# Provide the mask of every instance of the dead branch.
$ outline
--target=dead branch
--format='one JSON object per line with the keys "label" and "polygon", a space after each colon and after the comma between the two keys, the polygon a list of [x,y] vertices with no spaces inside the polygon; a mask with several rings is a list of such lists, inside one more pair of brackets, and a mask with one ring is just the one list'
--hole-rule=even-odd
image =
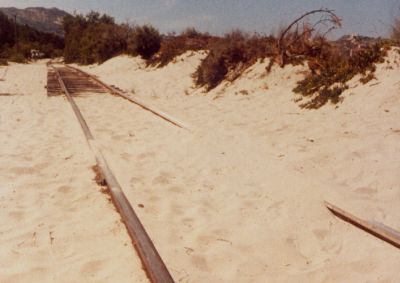
{"label": "dead branch", "polygon": [[[312,38],[312,34],[316,32],[316,27],[322,25],[327,26],[331,25],[326,32],[321,37],[325,37],[327,33],[331,32],[335,28],[341,27],[341,19],[335,14],[333,10],[325,9],[317,9],[308,12],[302,15],[289,24],[286,28],[281,34],[278,41],[279,58],[278,59],[280,65],[282,68],[286,64],[288,57],[290,57],[289,51],[289,47],[293,46],[296,43],[301,39],[308,38]],[[308,16],[319,13],[323,14],[320,19],[311,26],[303,24],[303,31],[299,36],[298,27],[299,23],[305,20]],[[294,26],[296,26],[296,36],[291,40],[287,43],[284,42],[285,39]]]}

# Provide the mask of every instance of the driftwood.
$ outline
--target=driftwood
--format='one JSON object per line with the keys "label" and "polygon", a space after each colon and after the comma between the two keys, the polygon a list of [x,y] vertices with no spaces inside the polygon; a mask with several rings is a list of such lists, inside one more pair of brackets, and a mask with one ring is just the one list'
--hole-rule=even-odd
{"label": "driftwood", "polygon": [[400,232],[397,231],[381,223],[373,221],[367,221],[359,218],[339,208],[332,204],[325,202],[325,206],[335,215],[344,220],[365,231],[398,248],[400,248]]}

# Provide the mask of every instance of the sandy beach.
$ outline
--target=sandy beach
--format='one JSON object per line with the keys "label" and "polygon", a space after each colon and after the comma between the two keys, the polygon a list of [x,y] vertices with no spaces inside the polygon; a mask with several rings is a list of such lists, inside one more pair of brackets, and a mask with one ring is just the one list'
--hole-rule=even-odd
{"label": "sandy beach", "polygon": [[[400,282],[398,270],[400,254],[397,248],[337,218],[325,208],[324,201],[328,201],[364,219],[375,220],[399,231],[400,172],[400,54],[391,50],[386,62],[378,65],[375,79],[363,86],[355,77],[338,105],[329,104],[318,110],[301,109],[292,90],[298,80],[304,76],[305,66],[274,67],[269,75],[264,71],[269,62],[257,62],[233,83],[224,83],[208,93],[194,87],[191,75],[205,56],[205,52],[187,52],[162,69],[147,67],[141,59],[125,56],[116,57],[101,65],[77,66],[189,125],[190,131],[176,127],[124,99],[107,94],[85,94],[75,99],[125,193],[139,216],[176,282]],[[8,68],[4,81],[0,81],[0,216],[2,220],[0,231],[0,282],[147,282],[139,260],[117,212],[95,182],[92,167],[95,162],[71,109],[64,96],[47,98],[46,93],[46,60],[26,65],[14,64],[0,68],[0,76]]]}
{"label": "sandy beach", "polygon": [[[95,162],[67,101],[62,97],[48,98],[45,90],[47,69],[44,61],[34,64],[9,66],[5,80],[0,82],[0,137],[1,141],[0,158],[0,215],[1,219],[0,238],[0,282],[132,282],[148,282],[137,257],[131,248],[131,242],[120,219],[113,206],[94,181],[94,174],[91,169]],[[6,68],[1,66],[0,73]]]}

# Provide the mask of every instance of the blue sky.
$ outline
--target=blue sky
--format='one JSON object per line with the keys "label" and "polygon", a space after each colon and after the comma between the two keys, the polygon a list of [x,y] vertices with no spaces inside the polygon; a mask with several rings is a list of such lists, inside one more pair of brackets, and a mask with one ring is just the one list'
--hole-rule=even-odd
{"label": "blue sky", "polygon": [[194,27],[201,31],[206,31],[216,34],[222,34],[236,28],[251,32],[255,31],[268,34],[277,30],[283,25],[306,11],[322,7],[332,9],[343,19],[343,28],[335,33],[337,37],[343,34],[355,33],[374,36],[387,35],[390,29],[390,25],[395,17],[400,15],[400,0],[85,0],[0,0],[0,7],[17,7],[21,8],[38,6],[49,7],[56,7],[71,12],[76,11],[84,13],[94,10],[106,13],[114,17],[120,22],[125,21],[138,24],[151,23],[165,33],[171,31],[180,31],[186,27]]}

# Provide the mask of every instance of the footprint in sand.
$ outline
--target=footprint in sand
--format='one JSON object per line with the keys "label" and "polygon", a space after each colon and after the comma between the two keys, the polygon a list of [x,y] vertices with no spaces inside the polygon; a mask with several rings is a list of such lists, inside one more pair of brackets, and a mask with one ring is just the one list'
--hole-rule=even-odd
{"label": "footprint in sand", "polygon": [[329,231],[327,230],[319,229],[315,229],[314,231],[313,229],[313,233],[317,238],[317,239],[321,241],[324,240],[329,233]]}
{"label": "footprint in sand", "polygon": [[127,139],[127,136],[126,135],[118,134],[117,135],[113,135],[111,138],[112,140],[117,141],[123,141]]}
{"label": "footprint in sand", "polygon": [[376,188],[362,187],[355,189],[355,191],[356,193],[361,195],[368,196],[374,195],[378,192]]}
{"label": "footprint in sand", "polygon": [[275,202],[267,208],[267,212],[269,215],[270,213],[272,218],[276,218],[280,216],[281,214],[282,206],[284,203],[284,201],[278,201],[276,202]]}
{"label": "footprint in sand", "polygon": [[17,221],[20,221],[24,219],[25,217],[25,212],[23,211],[13,211],[9,213],[8,216],[13,219]]}
{"label": "footprint in sand", "polygon": [[68,186],[63,186],[59,187],[57,191],[60,193],[65,194],[67,194],[71,192],[72,190],[72,188]]}
{"label": "footprint in sand", "polygon": [[173,193],[177,193],[179,194],[184,192],[184,189],[180,187],[176,186],[172,186],[168,188],[168,191]]}
{"label": "footprint in sand", "polygon": [[195,222],[193,218],[189,217],[186,217],[182,218],[182,223],[189,228],[192,228],[193,227],[193,223]]}
{"label": "footprint in sand", "polygon": [[103,263],[103,261],[99,260],[95,260],[97,261],[91,261],[87,263],[83,266],[81,270],[81,274],[84,276],[93,276],[97,274],[101,271],[102,271]]}
{"label": "footprint in sand", "polygon": [[211,270],[206,261],[205,257],[197,255],[193,255],[191,258],[191,262],[194,266],[195,268],[206,272]]}
{"label": "footprint in sand", "polygon": [[121,159],[125,160],[126,161],[130,161],[131,159],[131,154],[125,152],[125,153],[120,154]]}
{"label": "footprint in sand", "polygon": [[168,219],[177,219],[181,220],[182,216],[183,214],[184,216],[184,212],[183,208],[175,203],[172,203],[169,208]]}
{"label": "footprint in sand", "polygon": [[152,184],[155,185],[159,185],[157,184],[164,185],[170,184],[170,181],[173,177],[173,175],[167,172],[160,172],[160,174],[156,177],[153,179]]}
{"label": "footprint in sand", "polygon": [[154,152],[147,152],[140,154],[136,157],[140,160],[152,158],[156,155],[155,154]]}
{"label": "footprint in sand", "polygon": [[324,240],[323,238],[321,245],[322,247],[321,250],[329,253],[339,254],[340,253],[342,249],[343,243],[341,239],[333,238],[325,236]]}

